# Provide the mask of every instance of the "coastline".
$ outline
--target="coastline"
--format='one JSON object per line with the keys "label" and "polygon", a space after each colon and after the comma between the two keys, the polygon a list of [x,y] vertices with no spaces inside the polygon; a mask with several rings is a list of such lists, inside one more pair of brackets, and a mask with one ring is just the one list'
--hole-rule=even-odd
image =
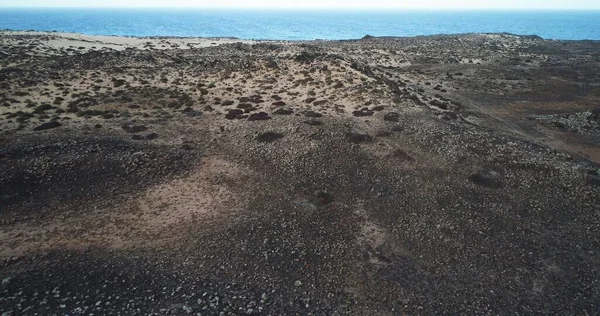
{"label": "coastline", "polygon": [[147,49],[151,47],[155,49],[185,48],[192,48],[207,47],[224,44],[237,43],[252,44],[258,41],[237,39],[228,37],[214,38],[154,37],[135,37],[112,35],[101,36],[76,33],[66,33],[47,31],[25,31],[1,30],[0,36],[47,36],[52,38],[46,42],[48,46],[56,49],[65,48],[72,46],[83,47],[86,49],[91,49],[95,46],[97,49],[106,48],[121,50],[128,48]]}
{"label": "coastline", "polygon": [[[191,36],[233,36],[245,39],[301,40],[324,39],[349,39],[362,37],[367,33],[377,36],[412,36],[437,34],[486,33],[508,32],[517,34],[532,33],[551,39],[577,40],[582,39],[600,40],[598,33],[591,31],[600,28],[600,11],[585,12],[575,11],[566,11],[559,13],[552,11],[541,12],[523,11],[506,12],[502,11],[484,11],[421,12],[369,11],[362,12],[344,11],[315,11],[310,13],[298,14],[293,11],[241,10],[208,11],[194,10],[163,11],[159,10],[142,11],[129,10],[123,11],[117,10],[112,15],[110,10],[77,9],[59,10],[47,10],[40,9],[35,11],[22,10],[12,13],[0,11],[0,28],[46,30],[69,30],[98,35],[111,34],[142,36],[160,35]],[[37,18],[43,13],[44,19]],[[538,23],[543,20],[548,23]]]}

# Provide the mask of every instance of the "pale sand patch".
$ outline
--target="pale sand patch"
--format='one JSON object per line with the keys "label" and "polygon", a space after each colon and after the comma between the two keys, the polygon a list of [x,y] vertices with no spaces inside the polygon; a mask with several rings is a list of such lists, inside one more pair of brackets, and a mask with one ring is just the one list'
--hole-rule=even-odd
{"label": "pale sand patch", "polygon": [[53,49],[68,48],[72,46],[77,47],[83,47],[91,50],[93,46],[96,49],[109,48],[117,50],[123,50],[127,48],[147,49],[147,44],[151,43],[155,49],[171,49],[173,45],[178,45],[180,49],[184,49],[215,46],[223,44],[240,43],[252,44],[258,41],[238,39],[234,38],[185,38],[181,37],[157,38],[126,37],[122,36],[101,36],[72,33],[45,32],[39,31],[0,31],[0,36],[4,37],[30,35],[47,36],[48,38],[40,41]]}
{"label": "pale sand patch", "polygon": [[49,220],[28,222],[0,228],[0,258],[56,249],[85,249],[92,246],[115,248],[142,247],[160,247],[168,244],[169,240],[180,237],[185,231],[181,228],[190,223],[196,223],[196,230],[207,229],[210,224],[243,207],[244,202],[234,190],[242,187],[242,183],[248,183],[247,178],[248,172],[239,166],[216,157],[207,157],[189,176],[152,187],[145,192],[114,208],[98,210],[88,209],[83,204],[76,215],[66,215]]}

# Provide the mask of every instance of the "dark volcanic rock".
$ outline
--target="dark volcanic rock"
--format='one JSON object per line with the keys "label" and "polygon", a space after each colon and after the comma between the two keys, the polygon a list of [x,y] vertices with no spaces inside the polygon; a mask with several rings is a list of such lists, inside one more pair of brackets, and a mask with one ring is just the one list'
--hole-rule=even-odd
{"label": "dark volcanic rock", "polygon": [[61,126],[62,124],[58,122],[54,121],[50,121],[52,122],[47,122],[42,124],[38,126],[33,129],[34,131],[38,131],[50,129],[56,128]]}
{"label": "dark volcanic rock", "polygon": [[367,134],[363,134],[354,132],[351,132],[346,134],[347,139],[351,142],[356,144],[370,142],[374,139],[369,135]]}
{"label": "dark volcanic rock", "polygon": [[275,115],[289,115],[294,113],[293,110],[289,109],[278,109],[272,113]]}
{"label": "dark volcanic rock", "polygon": [[592,185],[599,186],[600,186],[600,176],[598,175],[589,175],[587,179],[587,182]]}
{"label": "dark volcanic rock", "polygon": [[320,121],[316,120],[306,120],[308,121],[304,121],[304,123],[312,126],[319,126],[324,124]]}
{"label": "dark volcanic rock", "polygon": [[133,125],[125,124],[127,125],[123,125],[122,128],[125,132],[130,133],[137,133],[142,132],[147,130],[147,127],[142,125]]}
{"label": "dark volcanic rock", "polygon": [[385,114],[383,119],[385,120],[383,121],[398,122],[399,120],[400,114],[395,112],[391,112],[386,114]]}
{"label": "dark volcanic rock", "polygon": [[132,140],[152,140],[158,138],[158,134],[156,133],[151,133],[146,135],[142,135],[136,134],[132,135]]}
{"label": "dark volcanic rock", "polygon": [[414,158],[412,157],[402,149],[398,149],[394,151],[392,155],[396,158],[401,161],[410,162],[414,161]]}
{"label": "dark volcanic rock", "polygon": [[306,117],[314,118],[318,118],[322,117],[322,114],[321,114],[317,112],[311,111],[308,111],[304,112],[304,114]]}
{"label": "dark volcanic rock", "polygon": [[459,116],[455,113],[451,111],[449,111],[444,113],[446,116],[447,117],[452,120],[456,120],[458,117]]}
{"label": "dark volcanic rock", "polygon": [[231,109],[233,110],[229,110],[225,117],[225,118],[230,120],[242,118],[244,111],[237,109]]}
{"label": "dark volcanic rock", "polygon": [[501,175],[498,171],[490,169],[485,169],[477,172],[469,176],[468,179],[473,183],[480,186],[497,189],[502,187],[503,185],[501,181]]}
{"label": "dark volcanic rock", "polygon": [[247,120],[250,121],[257,121],[266,120],[270,120],[271,118],[268,113],[264,112],[259,112],[250,115]]}
{"label": "dark volcanic rock", "polygon": [[375,113],[374,112],[366,108],[363,109],[355,111],[352,112],[354,116],[359,117],[371,116]]}
{"label": "dark volcanic rock", "polygon": [[202,115],[202,112],[200,111],[195,110],[189,107],[187,107],[181,112],[183,113],[187,116],[193,117],[197,117]]}
{"label": "dark volcanic rock", "polygon": [[251,104],[247,103],[239,103],[237,106],[238,109],[241,109],[246,110],[254,108],[255,107]]}
{"label": "dark volcanic rock", "polygon": [[334,197],[330,193],[323,191],[316,191],[313,197],[310,202],[316,206],[321,206],[332,203],[334,201]]}
{"label": "dark volcanic rock", "polygon": [[272,105],[277,106],[284,106],[287,104],[283,101],[278,101],[273,103],[272,104]]}
{"label": "dark volcanic rock", "polygon": [[256,137],[256,140],[260,142],[271,142],[275,141],[284,137],[284,135],[279,133],[273,132],[265,132]]}

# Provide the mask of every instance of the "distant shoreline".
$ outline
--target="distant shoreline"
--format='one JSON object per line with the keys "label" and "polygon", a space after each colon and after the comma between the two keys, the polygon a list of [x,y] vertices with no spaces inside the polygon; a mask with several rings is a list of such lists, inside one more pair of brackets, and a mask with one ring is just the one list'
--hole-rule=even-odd
{"label": "distant shoreline", "polygon": [[0,35],[29,35],[54,36],[68,38],[74,38],[89,41],[102,41],[108,39],[155,40],[204,40],[234,42],[261,42],[296,43],[320,41],[334,42],[339,41],[356,41],[370,38],[377,39],[401,39],[412,38],[435,37],[450,37],[470,35],[500,35],[511,36],[539,40],[569,42],[588,41],[597,42],[600,40],[566,40],[546,38],[533,34],[515,34],[506,32],[496,33],[465,33],[443,34],[422,35],[412,36],[372,36],[368,34],[360,38],[340,39],[333,40],[325,39],[299,40],[267,39],[246,39],[228,36],[220,37],[181,36],[138,36],[116,35],[98,35],[82,33],[78,33],[55,31],[31,30],[22,30],[0,29]]}
{"label": "distant shoreline", "polygon": [[516,34],[535,34],[545,39],[566,40],[600,40],[600,11],[573,11],[489,10],[345,10],[229,9],[125,9],[55,8],[9,9],[0,9],[0,29],[74,32],[89,35],[107,36],[183,38],[233,38],[251,40],[274,40],[297,41],[322,40],[349,40],[361,38],[367,34],[375,36],[408,37],[453,34],[507,33]]}

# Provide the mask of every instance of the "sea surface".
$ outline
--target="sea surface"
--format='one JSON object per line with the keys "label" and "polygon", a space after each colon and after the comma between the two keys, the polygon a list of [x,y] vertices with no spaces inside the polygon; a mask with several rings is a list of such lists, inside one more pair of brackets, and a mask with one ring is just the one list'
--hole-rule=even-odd
{"label": "sea surface", "polygon": [[381,36],[407,36],[485,32],[505,32],[524,35],[538,35],[547,39],[565,39],[574,40],[587,39],[600,40],[600,11],[421,11],[389,10],[385,11],[365,10],[260,10],[174,9],[5,9],[0,9],[0,29],[23,30],[38,30],[81,33],[93,35],[210,37],[235,37],[243,39],[309,40],[316,39],[356,39],[366,35]]}

